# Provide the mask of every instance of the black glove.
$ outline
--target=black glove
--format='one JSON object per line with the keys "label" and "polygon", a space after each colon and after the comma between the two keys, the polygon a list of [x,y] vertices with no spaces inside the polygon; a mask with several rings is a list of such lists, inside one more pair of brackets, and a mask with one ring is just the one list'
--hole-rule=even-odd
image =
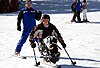
{"label": "black glove", "polygon": [[33,38],[31,39],[30,37],[29,41],[32,43],[34,43],[34,39]]}
{"label": "black glove", "polygon": [[36,47],[36,44],[35,43],[31,43],[31,47],[34,48]]}
{"label": "black glove", "polygon": [[17,30],[20,31],[21,31],[21,26],[17,26]]}
{"label": "black glove", "polygon": [[41,19],[42,13],[41,11],[37,11],[36,10],[35,19],[39,21]]}
{"label": "black glove", "polygon": [[63,48],[66,48],[66,44],[64,43],[62,43]]}

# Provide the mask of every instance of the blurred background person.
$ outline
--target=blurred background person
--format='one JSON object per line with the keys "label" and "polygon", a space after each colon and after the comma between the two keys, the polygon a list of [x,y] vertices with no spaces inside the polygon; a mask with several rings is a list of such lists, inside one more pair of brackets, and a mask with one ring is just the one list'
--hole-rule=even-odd
{"label": "blurred background person", "polygon": [[83,22],[89,22],[87,18],[87,1],[85,0],[83,0],[82,6],[83,8]]}
{"label": "blurred background person", "polygon": [[73,2],[71,6],[71,9],[73,13],[73,16],[71,22],[76,22],[76,12],[77,0],[73,0]]}

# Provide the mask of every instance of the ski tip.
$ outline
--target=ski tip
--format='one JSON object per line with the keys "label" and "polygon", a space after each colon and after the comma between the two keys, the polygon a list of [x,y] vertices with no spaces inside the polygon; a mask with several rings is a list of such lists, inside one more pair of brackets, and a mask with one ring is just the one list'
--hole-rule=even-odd
{"label": "ski tip", "polygon": [[39,66],[35,64],[34,66],[38,67]]}
{"label": "ski tip", "polygon": [[56,67],[59,68],[61,68],[61,66]]}
{"label": "ski tip", "polygon": [[27,59],[27,57],[22,57],[22,59]]}

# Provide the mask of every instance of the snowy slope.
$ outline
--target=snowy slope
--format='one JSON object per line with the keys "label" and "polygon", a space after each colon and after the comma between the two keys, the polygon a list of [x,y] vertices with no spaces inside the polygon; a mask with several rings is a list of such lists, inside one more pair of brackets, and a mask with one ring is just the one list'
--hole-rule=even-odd
{"label": "snowy slope", "polygon": [[[68,57],[64,51],[65,50],[60,50],[61,54],[61,56],[60,60],[57,64],[62,66],[62,68],[100,68],[100,35],[100,12],[89,12],[88,14],[88,18],[91,23],[72,23],[70,22],[72,15],[72,13],[66,14],[50,14],[51,18],[51,22],[56,25],[64,39],[66,44],[67,44],[67,48],[66,48],[71,57],[72,57],[73,61],[76,61],[77,63],[77,65],[76,66],[72,66],[70,60],[69,61]],[[17,43],[20,38],[21,34],[21,32],[18,32],[16,29],[16,22],[17,14],[13,13],[9,14],[4,14],[0,16],[0,24],[1,22],[0,29],[0,62],[0,68],[33,68],[53,68],[47,65],[43,64],[43,60],[37,57],[38,61],[41,61],[41,65],[39,67],[35,67],[34,64],[35,64],[34,57],[33,53],[28,40],[27,41],[24,45],[22,50],[21,53],[22,56],[28,56],[30,57],[25,60],[15,57],[10,56],[15,53],[14,52]],[[35,48],[37,56],[39,56],[40,55],[37,48]],[[62,46],[58,43],[60,47]],[[37,23],[39,23],[38,21]],[[81,15],[82,17],[82,14]]]}

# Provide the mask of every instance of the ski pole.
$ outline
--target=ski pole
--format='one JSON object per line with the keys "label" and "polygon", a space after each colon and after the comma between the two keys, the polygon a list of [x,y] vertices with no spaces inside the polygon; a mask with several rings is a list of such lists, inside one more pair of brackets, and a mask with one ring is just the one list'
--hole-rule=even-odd
{"label": "ski pole", "polygon": [[74,66],[76,63],[76,61],[72,61],[72,60],[66,49],[64,48],[65,51],[71,61],[71,62]]}
{"label": "ski pole", "polygon": [[62,50],[60,46],[59,48],[58,44],[57,47],[61,50]]}
{"label": "ski pole", "polygon": [[40,62],[37,62],[36,56],[34,48],[33,49],[33,50],[35,58],[36,65],[35,66],[41,65],[40,64]]}

